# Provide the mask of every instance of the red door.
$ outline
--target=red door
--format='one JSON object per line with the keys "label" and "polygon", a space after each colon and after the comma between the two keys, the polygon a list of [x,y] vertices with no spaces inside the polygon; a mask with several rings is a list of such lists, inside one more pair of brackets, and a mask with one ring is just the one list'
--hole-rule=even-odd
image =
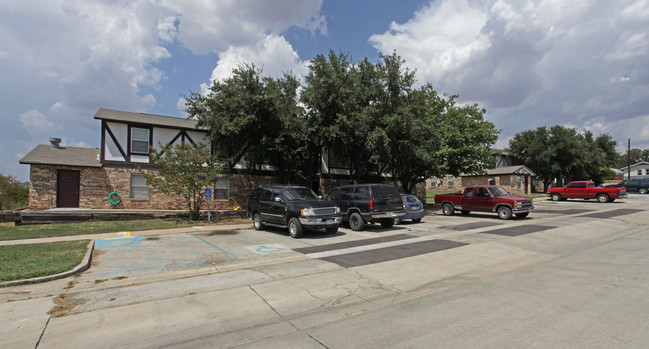
{"label": "red door", "polygon": [[80,176],[79,171],[69,170],[58,170],[57,177],[57,207],[79,207],[79,182]]}

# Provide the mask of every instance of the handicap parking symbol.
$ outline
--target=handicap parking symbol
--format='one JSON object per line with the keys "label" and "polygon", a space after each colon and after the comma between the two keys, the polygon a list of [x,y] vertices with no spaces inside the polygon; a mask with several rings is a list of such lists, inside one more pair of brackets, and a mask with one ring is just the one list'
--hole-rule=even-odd
{"label": "handicap parking symbol", "polygon": [[266,244],[268,245],[264,245],[250,246],[249,249],[254,251],[254,252],[263,254],[274,253],[290,250],[284,246],[277,244]]}

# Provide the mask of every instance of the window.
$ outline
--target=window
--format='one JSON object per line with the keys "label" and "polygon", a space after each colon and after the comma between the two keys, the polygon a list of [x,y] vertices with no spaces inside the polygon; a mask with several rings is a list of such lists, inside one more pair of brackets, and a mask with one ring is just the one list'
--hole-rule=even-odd
{"label": "window", "polygon": [[488,182],[490,186],[491,185],[496,185],[496,177],[490,177]]}
{"label": "window", "polygon": [[473,197],[473,194],[474,188],[467,188],[466,191],[466,197]]}
{"label": "window", "polygon": [[217,178],[214,184],[214,192],[213,196],[214,200],[228,200],[229,198],[229,179],[227,178]]}
{"label": "window", "polygon": [[131,153],[145,154],[149,154],[149,134],[150,130],[141,128],[131,128]]}
{"label": "window", "polygon": [[149,199],[149,190],[144,175],[137,173],[131,173],[130,182],[130,198],[139,199]]}
{"label": "window", "polygon": [[340,193],[340,200],[351,200],[351,195],[352,187],[344,187],[346,188],[341,188]]}
{"label": "window", "polygon": [[369,200],[371,199],[370,194],[370,187],[368,186],[358,186],[355,188],[354,199],[357,200]]}
{"label": "window", "polygon": [[432,188],[436,187],[437,178],[436,177],[432,177],[430,183],[431,183],[431,187],[434,187]]}
{"label": "window", "polygon": [[454,187],[454,176],[448,176],[448,187]]}
{"label": "window", "polygon": [[517,181],[517,189],[520,190],[522,189],[522,176],[518,176]]}

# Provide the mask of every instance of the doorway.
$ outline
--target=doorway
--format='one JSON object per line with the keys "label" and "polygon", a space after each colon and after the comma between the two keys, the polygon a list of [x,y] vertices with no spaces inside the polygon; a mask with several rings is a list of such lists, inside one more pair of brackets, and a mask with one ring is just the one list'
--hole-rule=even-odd
{"label": "doorway", "polygon": [[58,170],[57,175],[57,207],[79,207],[79,198],[80,176],[79,170]]}

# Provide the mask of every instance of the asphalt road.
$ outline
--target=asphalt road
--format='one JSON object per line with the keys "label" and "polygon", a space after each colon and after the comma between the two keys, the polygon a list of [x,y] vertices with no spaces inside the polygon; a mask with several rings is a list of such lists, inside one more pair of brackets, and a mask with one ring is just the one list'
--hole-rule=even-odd
{"label": "asphalt road", "polygon": [[447,217],[434,212],[418,224],[403,224],[387,230],[375,225],[360,233],[343,228],[338,233],[310,232],[302,239],[292,239],[282,230],[257,231],[241,226],[225,230],[209,227],[173,234],[159,233],[141,236],[119,236],[97,240],[93,266],[79,277],[39,284],[0,288],[0,348],[154,347],[329,348],[395,348],[466,347],[495,348],[511,347],[644,348],[649,341],[649,278],[648,195],[632,195],[627,199],[604,204],[593,201],[535,201],[536,210],[527,218],[503,221],[491,214],[458,215]]}

